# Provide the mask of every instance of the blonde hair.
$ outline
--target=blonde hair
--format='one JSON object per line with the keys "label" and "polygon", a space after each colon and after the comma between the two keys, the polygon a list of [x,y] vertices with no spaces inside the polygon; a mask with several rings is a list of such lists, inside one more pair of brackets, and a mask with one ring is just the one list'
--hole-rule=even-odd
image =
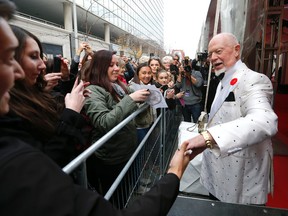
{"label": "blonde hair", "polygon": [[173,60],[172,56],[164,56],[162,59],[162,64],[165,64],[166,62],[171,64]]}
{"label": "blonde hair", "polygon": [[126,64],[124,60],[120,57],[118,57],[118,67],[121,68],[125,66]]}
{"label": "blonde hair", "polygon": [[169,75],[167,71],[163,69],[159,69],[161,70],[157,70],[156,77],[158,80],[159,74],[163,73],[167,73],[165,74]]}

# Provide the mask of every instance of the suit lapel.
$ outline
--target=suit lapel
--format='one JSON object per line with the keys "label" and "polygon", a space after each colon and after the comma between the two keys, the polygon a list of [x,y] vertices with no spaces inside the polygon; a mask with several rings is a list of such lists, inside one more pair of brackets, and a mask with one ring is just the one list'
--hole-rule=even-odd
{"label": "suit lapel", "polygon": [[241,77],[243,73],[241,72],[244,70],[240,69],[235,72],[230,80],[228,85],[224,86],[222,90],[220,90],[221,82],[219,84],[217,88],[217,93],[214,100],[212,105],[210,114],[209,115],[209,119],[208,124],[209,124],[222,105],[229,94],[231,92],[235,89],[239,82],[240,78]]}

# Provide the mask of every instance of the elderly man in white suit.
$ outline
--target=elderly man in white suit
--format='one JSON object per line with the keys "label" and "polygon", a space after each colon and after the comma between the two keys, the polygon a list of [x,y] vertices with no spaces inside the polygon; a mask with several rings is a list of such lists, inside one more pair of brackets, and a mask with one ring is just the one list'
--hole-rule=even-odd
{"label": "elderly man in white suit", "polygon": [[216,93],[210,112],[206,131],[195,137],[184,142],[190,142],[186,150],[192,150],[191,159],[195,155],[203,151],[203,158],[201,172],[201,182],[211,195],[224,202],[234,203],[264,205],[267,201],[267,195],[271,189],[272,164],[273,153],[271,137],[277,133],[277,125],[278,119],[271,106],[273,95],[273,87],[268,77],[263,74],[252,71],[240,60],[240,45],[234,35],[229,33],[222,33],[213,37],[210,42],[208,48],[208,53],[210,61],[214,68],[216,75],[221,76],[225,75],[219,84]]}

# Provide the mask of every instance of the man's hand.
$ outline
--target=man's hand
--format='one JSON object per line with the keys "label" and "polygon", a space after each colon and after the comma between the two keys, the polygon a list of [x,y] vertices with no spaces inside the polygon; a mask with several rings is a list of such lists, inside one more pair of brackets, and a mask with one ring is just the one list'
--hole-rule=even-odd
{"label": "man's hand", "polygon": [[199,154],[203,152],[207,147],[206,146],[205,141],[202,135],[198,135],[188,140],[184,141],[181,145],[185,145],[187,146],[186,150],[186,154],[188,151],[192,153],[189,154],[191,160]]}

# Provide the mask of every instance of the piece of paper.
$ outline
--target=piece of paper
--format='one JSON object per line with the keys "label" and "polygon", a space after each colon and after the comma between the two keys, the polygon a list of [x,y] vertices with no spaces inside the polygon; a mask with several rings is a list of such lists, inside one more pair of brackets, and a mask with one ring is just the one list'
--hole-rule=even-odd
{"label": "piece of paper", "polygon": [[149,105],[156,109],[157,108],[168,108],[167,104],[164,97],[159,89],[154,85],[141,85],[133,83],[131,84],[131,88],[135,90],[136,91],[142,89],[149,89],[150,93],[150,94],[146,101]]}

